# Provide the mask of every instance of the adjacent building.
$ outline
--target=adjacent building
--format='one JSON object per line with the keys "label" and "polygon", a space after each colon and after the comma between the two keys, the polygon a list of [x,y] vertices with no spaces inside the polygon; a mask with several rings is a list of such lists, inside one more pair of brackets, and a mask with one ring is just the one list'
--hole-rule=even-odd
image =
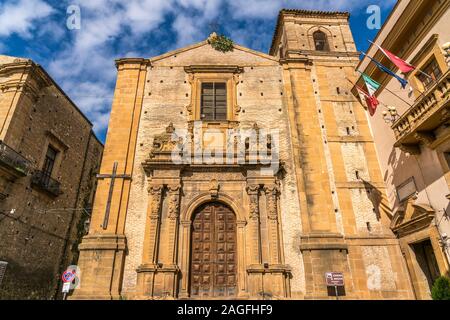
{"label": "adjacent building", "polygon": [[[450,242],[450,189],[450,90],[449,57],[450,25],[450,0],[425,0],[421,1],[401,0],[396,5],[374,42],[418,68],[406,75],[401,74],[376,46],[372,45],[366,53],[408,80],[410,88],[402,89],[397,80],[381,72],[365,57],[357,67],[382,85],[376,95],[382,104],[376,114],[368,119],[372,130],[383,179],[387,186],[389,206],[393,208],[390,227],[400,242],[402,254],[406,261],[414,292],[414,297],[418,299],[430,299],[430,288],[437,276],[449,274]],[[358,85],[363,86],[361,78]]]}
{"label": "adjacent building", "polygon": [[72,297],[76,299],[215,299],[219,298],[256,299],[335,299],[335,288],[327,286],[325,275],[328,271],[342,273],[346,284],[337,291],[343,299],[414,299],[414,291],[398,238],[391,229],[392,213],[374,142],[364,109],[351,93],[348,79],[355,81],[359,58],[349,26],[349,13],[296,10],[282,10],[279,15],[269,55],[224,41],[214,33],[204,41],[151,58],[124,58],[116,61],[118,72],[113,104],[89,232],[80,245],[79,263],[81,284]]}
{"label": "adjacent building", "polygon": [[102,154],[103,146],[92,131],[92,124],[49,76],[42,67],[30,60],[0,55],[0,260],[8,263],[3,281],[0,287],[0,298],[41,299],[53,298],[56,294],[61,272],[78,258],[77,247],[78,239],[84,234],[85,224],[89,222],[90,211],[95,185],[95,174],[98,170]]}

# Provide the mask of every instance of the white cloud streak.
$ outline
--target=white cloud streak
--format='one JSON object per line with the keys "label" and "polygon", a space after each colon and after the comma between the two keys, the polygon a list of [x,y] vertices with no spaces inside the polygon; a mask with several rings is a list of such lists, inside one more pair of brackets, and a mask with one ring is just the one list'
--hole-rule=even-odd
{"label": "white cloud streak", "polygon": [[[65,14],[61,6],[52,8],[49,3],[42,0],[9,0],[0,6],[0,39],[16,34],[25,39],[36,38],[51,35],[53,40],[60,41],[57,50],[45,61],[36,61],[45,66],[61,86],[94,123],[96,132],[102,132],[106,129],[114,88],[116,74],[114,59],[126,56],[135,56],[148,57],[162,49],[174,49],[205,39],[210,31],[208,24],[212,21],[218,21],[223,24],[222,28],[238,43],[255,49],[267,47],[270,43],[276,16],[281,8],[295,8],[321,10],[351,10],[363,9],[374,2],[370,0],[281,0],[277,1],[267,0],[94,0],[65,0],[64,5],[78,5],[81,10],[81,30],[66,30],[64,19],[53,19],[55,12]],[[156,33],[169,36],[164,47],[159,43],[149,43],[148,39]],[[396,0],[385,0],[381,6],[392,5]],[[163,24],[165,29],[160,29]]]}
{"label": "white cloud streak", "polygon": [[14,33],[16,33],[24,38],[30,38],[32,35],[32,31],[38,27],[37,23],[43,19],[48,17],[55,11],[50,5],[43,1],[39,0],[20,0],[18,1],[7,1],[0,5],[0,36],[9,36]]}

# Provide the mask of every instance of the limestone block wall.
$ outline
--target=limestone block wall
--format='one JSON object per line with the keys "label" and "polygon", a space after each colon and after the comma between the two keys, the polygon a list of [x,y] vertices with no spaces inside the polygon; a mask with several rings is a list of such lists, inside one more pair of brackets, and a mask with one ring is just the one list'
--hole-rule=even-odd
{"label": "limestone block wall", "polygon": [[[397,277],[398,273],[407,278],[404,262],[393,264],[392,261],[397,261],[401,257],[397,241],[388,240],[381,246],[377,246],[370,240],[370,236],[378,236],[394,239],[393,233],[389,229],[389,217],[384,210],[386,203],[385,188],[382,181],[371,136],[367,126],[364,111],[358,103],[354,102],[349,93],[349,83],[344,77],[352,78],[352,61],[348,60],[333,66],[324,61],[316,61],[317,79],[321,103],[324,115],[327,133],[325,149],[329,146],[332,157],[332,166],[328,173],[334,176],[334,186],[339,203],[335,211],[337,221],[343,221],[342,231],[347,243],[350,247],[346,258],[351,276],[348,280],[354,290],[349,295],[377,298],[410,297],[407,284],[402,277]],[[358,268],[353,265],[357,259],[361,257]],[[365,240],[358,245],[354,237]]]}
{"label": "limestone block wall", "polygon": [[[285,263],[292,267],[291,290],[299,294],[304,290],[304,284],[301,255],[296,245],[299,240],[301,229],[296,185],[294,175],[295,169],[291,160],[292,149],[287,118],[287,112],[284,99],[285,94],[281,68],[278,62],[259,53],[255,54],[246,49],[238,47],[226,54],[218,53],[207,44],[181,51],[177,51],[152,59],[152,66],[148,69],[138,136],[133,178],[130,195],[125,232],[127,238],[129,253],[126,258],[123,285],[123,293],[132,295],[136,286],[136,269],[142,262],[142,255],[145,226],[145,218],[148,202],[147,188],[148,182],[141,164],[149,155],[152,145],[154,135],[162,133],[170,122],[178,129],[187,129],[189,116],[186,106],[190,103],[191,87],[184,67],[192,65],[238,65],[244,68],[243,72],[239,75],[237,89],[237,102],[241,109],[237,118],[240,128],[250,129],[256,122],[261,129],[279,129],[280,145],[280,157],[285,166],[286,173],[281,182],[281,197],[280,201],[281,223]],[[228,173],[220,172],[194,175],[183,178],[183,194],[180,205],[180,213],[184,212],[193,199],[208,190],[208,183],[213,178],[218,180],[223,191],[237,202],[247,215],[248,208],[245,176],[225,170]]]}
{"label": "limestone block wall", "polygon": [[[290,116],[294,146],[294,160],[298,165],[297,172],[303,229],[301,241],[306,279],[306,296],[310,298],[326,298],[329,294],[326,289],[323,273],[327,271],[343,271],[346,284],[346,296],[352,298],[408,298],[412,297],[405,265],[401,255],[398,241],[389,229],[390,217],[383,180],[380,171],[371,134],[364,109],[358,104],[350,93],[351,85],[349,81],[355,78],[354,68],[358,59],[352,35],[345,14],[335,15],[297,10],[288,10],[280,16],[278,26],[271,53],[280,57],[285,65],[285,80],[289,94]],[[330,52],[319,52],[315,50],[312,34],[320,29],[327,36]],[[376,286],[372,277],[375,269],[379,271]],[[282,53],[278,52],[280,43]]]}
{"label": "limestone block wall", "polygon": [[[0,203],[0,210],[2,214],[0,221],[0,259],[9,262],[7,274],[0,292],[0,297],[46,299],[55,296],[59,275],[64,265],[72,260],[72,244],[78,242],[76,228],[83,212],[75,210],[84,207],[88,209],[91,205],[96,171],[100,163],[103,146],[92,133],[92,125],[77,108],[50,79],[45,79],[49,85],[43,87],[37,84],[44,82],[37,66],[30,61],[30,68],[16,70],[21,76],[11,73],[9,79],[0,78],[0,84],[13,78],[20,79],[23,84],[13,92],[8,89],[0,94],[0,109],[4,114],[7,107],[8,120],[4,121],[1,135],[4,142],[30,161],[31,171],[27,176],[12,180],[6,179],[1,191],[6,197]],[[57,157],[52,177],[60,183],[61,195],[53,197],[31,185],[31,176],[34,170],[41,170],[48,145],[56,141],[63,147]],[[25,89],[30,86],[39,90],[35,92]]]}
{"label": "limestone block wall", "polygon": [[280,55],[278,51],[281,45],[281,57],[285,57],[288,51],[306,50],[311,51],[315,50],[313,38],[313,33],[319,30],[327,34],[330,47],[332,51],[344,52],[349,51],[356,51],[356,47],[345,15],[336,16],[312,15],[297,15],[293,12],[288,12],[283,15],[283,30],[278,34],[270,53],[275,56]]}

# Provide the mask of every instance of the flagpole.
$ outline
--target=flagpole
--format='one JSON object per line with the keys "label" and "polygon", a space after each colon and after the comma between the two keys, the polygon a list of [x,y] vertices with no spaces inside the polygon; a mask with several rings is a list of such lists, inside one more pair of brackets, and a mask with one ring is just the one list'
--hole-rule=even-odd
{"label": "flagpole", "polygon": [[434,79],[429,75],[425,73],[418,68],[416,68],[417,71],[425,76],[429,78],[433,81],[435,81],[435,79]]}
{"label": "flagpole", "polygon": [[[387,86],[384,86],[384,89],[392,94],[405,103],[411,107],[412,107],[412,104],[411,104],[399,96],[389,89],[388,90]],[[361,53],[371,59],[373,59],[373,58],[367,55],[367,54],[363,52]],[[357,69],[355,70],[357,71],[363,73]]]}
{"label": "flagpole", "polygon": [[[411,66],[415,68],[413,69],[416,70],[420,73],[434,81],[434,79],[429,75],[424,72],[418,68],[405,61],[407,63]],[[381,46],[377,44],[376,44],[373,42],[369,40],[367,41],[374,45],[376,45],[380,50]]]}
{"label": "flagpole", "polygon": [[[410,88],[415,91],[416,91],[422,95],[425,93],[420,90],[412,87],[412,85],[410,85]],[[373,58],[369,56],[365,53],[361,51],[360,54],[362,54],[372,59],[373,59]],[[363,73],[360,70],[356,69],[354,70],[361,73]],[[419,71],[421,70],[415,69]],[[385,89],[388,90],[390,89]],[[404,101],[403,98],[402,100]],[[405,102],[407,103],[406,100]]]}
{"label": "flagpole", "polygon": [[[387,107],[389,106],[384,103],[377,97],[378,102],[385,107]],[[354,87],[357,87],[357,85],[350,80],[350,79],[346,77],[346,80],[350,82]]]}
{"label": "flagpole", "polygon": [[[392,94],[407,104],[411,107],[414,105],[412,105],[390,90],[385,87],[384,89],[385,89]],[[388,105],[387,105],[381,101],[380,100],[377,96],[378,101],[383,105],[386,107],[388,107]],[[351,83],[352,83],[353,86],[356,86],[356,84],[351,81],[347,78],[346,79]]]}
{"label": "flagpole", "polygon": [[392,94],[398,98],[411,107],[414,106],[396,94],[385,86],[384,89]]}

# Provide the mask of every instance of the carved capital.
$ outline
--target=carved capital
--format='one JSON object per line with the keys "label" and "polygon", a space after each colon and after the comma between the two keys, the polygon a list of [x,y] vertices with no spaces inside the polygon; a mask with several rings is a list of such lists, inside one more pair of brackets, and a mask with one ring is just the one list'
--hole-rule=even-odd
{"label": "carved capital", "polygon": [[248,185],[246,189],[249,196],[249,215],[250,219],[255,220],[259,219],[259,190],[260,186],[258,185]]}
{"label": "carved capital", "polygon": [[267,211],[267,215],[269,220],[278,220],[278,215],[277,202],[279,191],[279,189],[277,185],[270,185],[268,186],[264,186],[264,190],[266,195]]}
{"label": "carved capital", "polygon": [[264,186],[264,190],[266,194],[266,195],[270,195],[269,194],[277,196],[279,192],[279,188],[278,186],[274,184],[275,185],[266,185]]}
{"label": "carved capital", "polygon": [[148,193],[153,196],[156,195],[161,195],[163,188],[163,186],[161,185],[149,185],[147,189]]}
{"label": "carved capital", "polygon": [[179,185],[169,185],[167,186],[168,192],[168,202],[169,200],[168,207],[168,217],[170,220],[174,220],[178,219],[179,215],[179,211],[180,193],[181,186]]}
{"label": "carved capital", "polygon": [[178,193],[180,191],[181,187],[181,185],[179,184],[169,184],[171,185],[167,185],[167,189],[169,193]]}
{"label": "carved capital", "polygon": [[151,208],[149,214],[150,219],[153,220],[158,220],[160,216],[161,205],[162,201],[162,194],[163,186],[161,185],[150,185],[148,188],[149,196],[149,200],[151,203]]}
{"label": "carved capital", "polygon": [[250,195],[254,194],[258,194],[260,187],[259,185],[248,185],[246,188],[247,193]]}

